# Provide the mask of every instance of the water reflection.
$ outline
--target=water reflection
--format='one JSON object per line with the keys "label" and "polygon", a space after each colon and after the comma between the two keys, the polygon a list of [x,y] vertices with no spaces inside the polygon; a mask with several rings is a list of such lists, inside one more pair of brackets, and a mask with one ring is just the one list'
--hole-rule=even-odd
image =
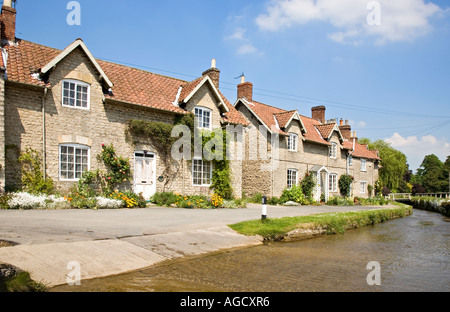
{"label": "water reflection", "polygon": [[[450,262],[448,237],[450,233],[450,225],[442,215],[425,211],[415,210],[414,215],[404,219],[392,220],[386,223],[360,229],[349,231],[342,235],[326,236],[305,241],[289,243],[274,243],[262,246],[234,250],[198,257],[169,261],[155,267],[129,274],[83,282],[81,287],[64,286],[53,289],[57,291],[143,291],[149,292],[208,291],[292,292],[313,291],[337,292],[346,291],[450,291]],[[381,286],[369,286],[366,281],[369,271],[365,268],[370,261],[378,261],[381,265]]]}

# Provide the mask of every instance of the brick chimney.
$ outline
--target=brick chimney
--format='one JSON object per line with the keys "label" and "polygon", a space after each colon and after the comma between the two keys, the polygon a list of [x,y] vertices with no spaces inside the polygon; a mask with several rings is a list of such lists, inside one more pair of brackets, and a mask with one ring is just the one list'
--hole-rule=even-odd
{"label": "brick chimney", "polygon": [[1,34],[2,44],[5,42],[15,42],[16,15],[16,10],[12,6],[12,0],[4,0],[2,9],[0,17],[1,27]]}
{"label": "brick chimney", "polygon": [[352,129],[351,125],[348,124],[348,120],[346,120],[344,125],[339,126],[340,131],[343,137],[348,140],[350,141],[352,137]]}
{"label": "brick chimney", "polygon": [[249,101],[252,101],[253,91],[253,84],[249,82],[245,82],[245,76],[242,76],[241,79],[241,83],[240,83],[237,88],[238,90],[237,96],[239,100],[239,98],[244,98]]}
{"label": "brick chimney", "polygon": [[212,67],[201,74],[204,76],[209,76],[216,88],[219,89],[220,75],[220,70],[216,68],[216,60],[214,59],[212,59],[211,66]]}
{"label": "brick chimney", "polygon": [[323,106],[312,107],[312,119],[320,121],[323,125],[325,122],[325,116],[326,108],[327,107]]}

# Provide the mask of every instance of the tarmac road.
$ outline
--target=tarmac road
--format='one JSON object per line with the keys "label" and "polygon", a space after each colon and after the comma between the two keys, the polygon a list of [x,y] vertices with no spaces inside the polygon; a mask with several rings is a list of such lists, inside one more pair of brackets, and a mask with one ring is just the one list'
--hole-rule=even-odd
{"label": "tarmac road", "polygon": [[[123,273],[148,267],[165,260],[233,248],[261,244],[261,238],[240,235],[231,230],[227,225],[243,221],[261,218],[261,205],[249,204],[247,209],[214,209],[208,210],[165,208],[154,207],[142,209],[100,210],[0,210],[0,240],[12,242],[19,245],[12,247],[0,248],[0,262],[11,264],[29,272],[34,280],[41,281],[50,286],[65,284],[67,280],[67,274],[71,272],[68,268],[69,263],[79,263],[81,270],[81,280]],[[376,208],[359,206],[349,207],[315,206],[289,207],[276,207],[268,206],[268,217],[272,218],[307,215],[328,212],[351,211],[371,209]]]}

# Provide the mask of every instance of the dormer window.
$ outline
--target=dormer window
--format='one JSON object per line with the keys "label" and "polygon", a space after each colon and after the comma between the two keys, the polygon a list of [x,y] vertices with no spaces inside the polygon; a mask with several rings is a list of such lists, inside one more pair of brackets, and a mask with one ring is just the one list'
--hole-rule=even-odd
{"label": "dormer window", "polygon": [[337,158],[337,145],[336,143],[332,143],[330,147],[329,148],[329,157],[335,159]]}
{"label": "dormer window", "polygon": [[200,107],[196,107],[195,110],[195,115],[198,128],[211,130],[211,110],[207,108]]}
{"label": "dormer window", "polygon": [[62,84],[62,106],[83,109],[89,109],[90,105],[89,101],[90,95],[89,97],[90,91],[90,85],[79,81],[71,80],[64,80]]}
{"label": "dormer window", "polygon": [[298,139],[298,135],[293,133],[290,133],[288,139],[288,150],[296,152],[297,150]]}

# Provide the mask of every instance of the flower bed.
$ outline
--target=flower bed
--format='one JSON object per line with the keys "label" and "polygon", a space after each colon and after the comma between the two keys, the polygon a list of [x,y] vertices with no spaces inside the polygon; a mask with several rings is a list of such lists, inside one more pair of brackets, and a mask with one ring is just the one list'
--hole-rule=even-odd
{"label": "flower bed", "polygon": [[43,194],[35,195],[25,192],[19,192],[17,193],[5,194],[1,195],[0,206],[1,209],[20,209],[24,210],[39,209],[110,209],[133,208],[138,207],[143,205],[137,197],[137,195],[132,196],[117,192],[111,195],[109,198],[101,196],[87,197],[77,194],[70,196],[63,197],[55,195],[47,195]]}

